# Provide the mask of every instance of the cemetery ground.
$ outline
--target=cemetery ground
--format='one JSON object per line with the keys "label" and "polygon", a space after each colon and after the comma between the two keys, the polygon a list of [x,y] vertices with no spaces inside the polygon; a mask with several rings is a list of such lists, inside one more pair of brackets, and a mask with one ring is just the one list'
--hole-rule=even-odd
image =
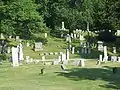
{"label": "cemetery ground", "polygon": [[[68,71],[65,71],[60,68],[60,64],[58,65],[44,65],[44,63],[40,61],[41,62],[35,63],[33,62],[29,64],[26,64],[24,59],[22,65],[18,67],[12,67],[11,62],[3,61],[1,66],[0,64],[0,90],[68,90],[115,90],[120,89],[120,67],[119,62],[112,62],[108,61],[105,63],[101,62],[101,65],[97,65],[98,57],[102,53],[95,49],[97,48],[92,48],[91,53],[86,55],[81,53],[78,51],[81,47],[80,48],[80,43],[76,41],[77,42],[72,43],[72,46],[75,46],[75,54],[71,54],[71,51],[70,53],[70,57],[69,64],[65,66],[68,68]],[[33,49],[33,44],[32,44],[28,47],[26,46],[26,42],[22,41],[23,47],[24,58],[25,60],[25,56],[29,56],[34,59],[41,59],[41,53],[42,55],[46,53],[48,54],[52,52],[59,52],[57,53],[63,52],[65,53],[68,46],[68,45],[63,39],[50,37],[46,39],[48,39],[48,43],[43,46],[43,51],[41,51],[35,52]],[[85,67],[73,66],[73,61],[76,59],[80,60],[80,58],[84,58],[85,60]],[[46,60],[54,60],[58,59],[58,55],[46,55]],[[114,75],[112,69],[113,67],[117,67],[117,71]],[[108,48],[108,55],[114,55],[110,49]],[[44,68],[43,73],[42,75],[41,73],[41,69]]]}
{"label": "cemetery ground", "polygon": [[[120,68],[119,63],[113,62],[115,63],[108,62],[104,63],[100,66],[96,65],[96,61],[92,60],[93,61],[86,61],[86,67],[82,68],[81,67],[77,67],[70,65],[65,66],[68,68],[68,72],[65,72],[61,70],[60,65],[44,65],[40,63],[36,64],[29,64],[17,67],[11,67],[11,64],[6,62],[2,65],[0,65],[0,90],[118,90],[116,89],[120,88]],[[116,74],[113,74],[112,69],[112,67],[116,67],[119,68],[119,69]],[[45,67],[44,72],[43,76],[40,71],[41,68]]]}

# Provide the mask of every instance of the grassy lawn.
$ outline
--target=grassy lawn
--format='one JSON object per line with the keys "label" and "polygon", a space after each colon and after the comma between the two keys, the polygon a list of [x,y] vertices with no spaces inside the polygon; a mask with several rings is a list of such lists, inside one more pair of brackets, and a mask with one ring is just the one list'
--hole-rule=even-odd
{"label": "grassy lawn", "polygon": [[[69,65],[69,66],[66,67],[69,68],[69,72],[67,73],[63,72],[60,67],[59,65],[55,66],[51,65],[47,66],[42,65],[41,63],[35,64],[28,64],[14,68],[9,64],[11,63],[3,63],[3,65],[0,65],[0,90],[115,90],[118,88],[120,88],[120,63],[112,63],[108,62],[101,65],[103,66],[97,66],[95,61],[86,61],[86,67],[84,68],[77,67]],[[112,70],[111,68],[115,66],[119,68],[119,69],[117,73],[116,74],[112,74]],[[45,74],[43,75],[40,74],[40,70],[43,66],[45,69]]]}

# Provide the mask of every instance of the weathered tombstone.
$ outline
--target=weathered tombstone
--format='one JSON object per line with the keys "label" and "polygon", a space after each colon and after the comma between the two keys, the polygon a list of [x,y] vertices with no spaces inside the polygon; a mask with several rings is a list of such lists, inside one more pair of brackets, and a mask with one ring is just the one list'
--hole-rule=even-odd
{"label": "weathered tombstone", "polygon": [[49,55],[53,55],[55,53],[51,52],[50,51]]}
{"label": "weathered tombstone", "polygon": [[32,63],[33,62],[33,58],[30,58],[30,62]]}
{"label": "weathered tombstone", "polygon": [[69,44],[68,48],[71,52],[72,48],[72,46],[73,45]]}
{"label": "weathered tombstone", "polygon": [[69,34],[67,34],[66,37],[66,42],[70,41],[69,40]]}
{"label": "weathered tombstone", "polygon": [[29,41],[28,43],[27,41],[27,47],[31,46],[30,45]]}
{"label": "weathered tombstone", "polygon": [[45,56],[42,56],[42,61],[45,61]]}
{"label": "weathered tombstone", "polygon": [[23,45],[21,43],[17,46],[18,50],[18,59],[20,63],[22,59],[23,60],[24,60],[23,56],[23,52],[22,48],[23,50]]}
{"label": "weathered tombstone", "polygon": [[53,60],[53,65],[58,65],[59,63],[58,59],[57,61],[56,59],[54,62]]}
{"label": "weathered tombstone", "polygon": [[66,49],[66,60],[69,60],[69,49]]}
{"label": "weathered tombstone", "polygon": [[79,37],[80,41],[81,41],[85,40],[84,36],[82,36],[81,33]]}
{"label": "weathered tombstone", "polygon": [[62,22],[62,30],[65,30],[64,22]]}
{"label": "weathered tombstone", "polygon": [[111,61],[115,62],[116,60],[117,62],[117,56],[111,56]]}
{"label": "weathered tombstone", "polygon": [[7,53],[10,53],[11,52],[11,48],[9,46],[7,49]]}
{"label": "weathered tombstone", "polygon": [[28,64],[30,61],[30,56],[26,56],[26,63]]}
{"label": "weathered tombstone", "polygon": [[58,52],[54,52],[54,55],[58,55]]}
{"label": "weathered tombstone", "polygon": [[62,53],[64,52],[60,52],[60,55],[64,54]]}
{"label": "weathered tombstone", "polygon": [[16,41],[18,41],[20,39],[19,36],[16,36]]}
{"label": "weathered tombstone", "polygon": [[87,22],[87,31],[89,31],[89,22]]}
{"label": "weathered tombstone", "polygon": [[73,33],[71,33],[71,38],[73,38]]}
{"label": "weathered tombstone", "polygon": [[5,38],[3,34],[2,32],[0,35],[1,40],[2,39],[6,39]]}
{"label": "weathered tombstone", "polygon": [[2,52],[2,46],[0,44],[0,55]]}
{"label": "weathered tombstone", "polygon": [[75,47],[72,47],[72,53],[73,55],[75,51]]}
{"label": "weathered tombstone", "polygon": [[84,59],[83,61],[82,58],[79,62],[78,66],[84,67],[85,65]]}
{"label": "weathered tombstone", "polygon": [[63,38],[64,34],[63,36],[63,32],[61,35],[61,38]]}
{"label": "weathered tombstone", "polygon": [[120,36],[120,30],[117,30],[116,35],[119,36]]}
{"label": "weathered tombstone", "polygon": [[35,44],[34,51],[42,51],[43,50],[42,43],[43,42],[36,42]]}
{"label": "weathered tombstone", "polygon": [[101,41],[96,42],[98,43],[98,49],[99,51],[103,51],[103,42]]}
{"label": "weathered tombstone", "polygon": [[106,61],[108,60],[107,51],[107,46],[104,46],[104,56],[103,60]]}
{"label": "weathered tombstone", "polygon": [[66,59],[66,54],[61,54],[61,61],[67,60]]}
{"label": "weathered tombstone", "polygon": [[98,65],[100,65],[102,61],[102,55],[99,55]]}
{"label": "weathered tombstone", "polygon": [[47,33],[45,33],[45,38],[47,38]]}
{"label": "weathered tombstone", "polygon": [[120,57],[118,57],[118,62],[120,62]]}
{"label": "weathered tombstone", "polygon": [[63,63],[64,65],[68,65],[68,60],[64,60]]}
{"label": "weathered tombstone", "polygon": [[113,53],[116,53],[116,47],[113,47]]}
{"label": "weathered tombstone", "polygon": [[14,47],[12,47],[12,59],[13,67],[19,66],[18,57],[18,48]]}
{"label": "weathered tombstone", "polygon": [[9,39],[13,38],[11,37],[13,36],[9,36]]}
{"label": "weathered tombstone", "polygon": [[74,38],[77,38],[76,33],[74,33]]}
{"label": "weathered tombstone", "polygon": [[58,56],[58,61],[61,62],[61,56]]}

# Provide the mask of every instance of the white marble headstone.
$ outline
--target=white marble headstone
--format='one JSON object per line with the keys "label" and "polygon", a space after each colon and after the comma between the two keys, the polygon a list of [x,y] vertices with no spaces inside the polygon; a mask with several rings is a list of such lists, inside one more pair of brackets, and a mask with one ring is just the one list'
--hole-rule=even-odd
{"label": "white marble headstone", "polygon": [[13,67],[19,66],[18,57],[18,48],[14,47],[12,47],[12,59]]}
{"label": "white marble headstone", "polygon": [[72,53],[73,55],[75,51],[75,47],[72,47]]}

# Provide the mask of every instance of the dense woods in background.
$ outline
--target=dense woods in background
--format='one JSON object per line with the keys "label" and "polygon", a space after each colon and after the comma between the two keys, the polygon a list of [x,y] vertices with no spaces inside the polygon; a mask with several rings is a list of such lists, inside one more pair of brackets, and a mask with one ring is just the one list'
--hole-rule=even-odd
{"label": "dense woods in background", "polygon": [[0,32],[10,35],[16,35],[25,36],[23,37],[29,36],[34,33],[43,32],[49,32],[54,33],[54,31],[59,30],[61,27],[61,22],[64,21],[65,23],[65,28],[69,29],[72,33],[73,30],[79,28],[77,29],[87,30],[87,21],[90,25],[90,29],[91,31],[98,30],[104,30],[102,29],[109,30],[115,30],[120,29],[120,0],[0,0]]}

